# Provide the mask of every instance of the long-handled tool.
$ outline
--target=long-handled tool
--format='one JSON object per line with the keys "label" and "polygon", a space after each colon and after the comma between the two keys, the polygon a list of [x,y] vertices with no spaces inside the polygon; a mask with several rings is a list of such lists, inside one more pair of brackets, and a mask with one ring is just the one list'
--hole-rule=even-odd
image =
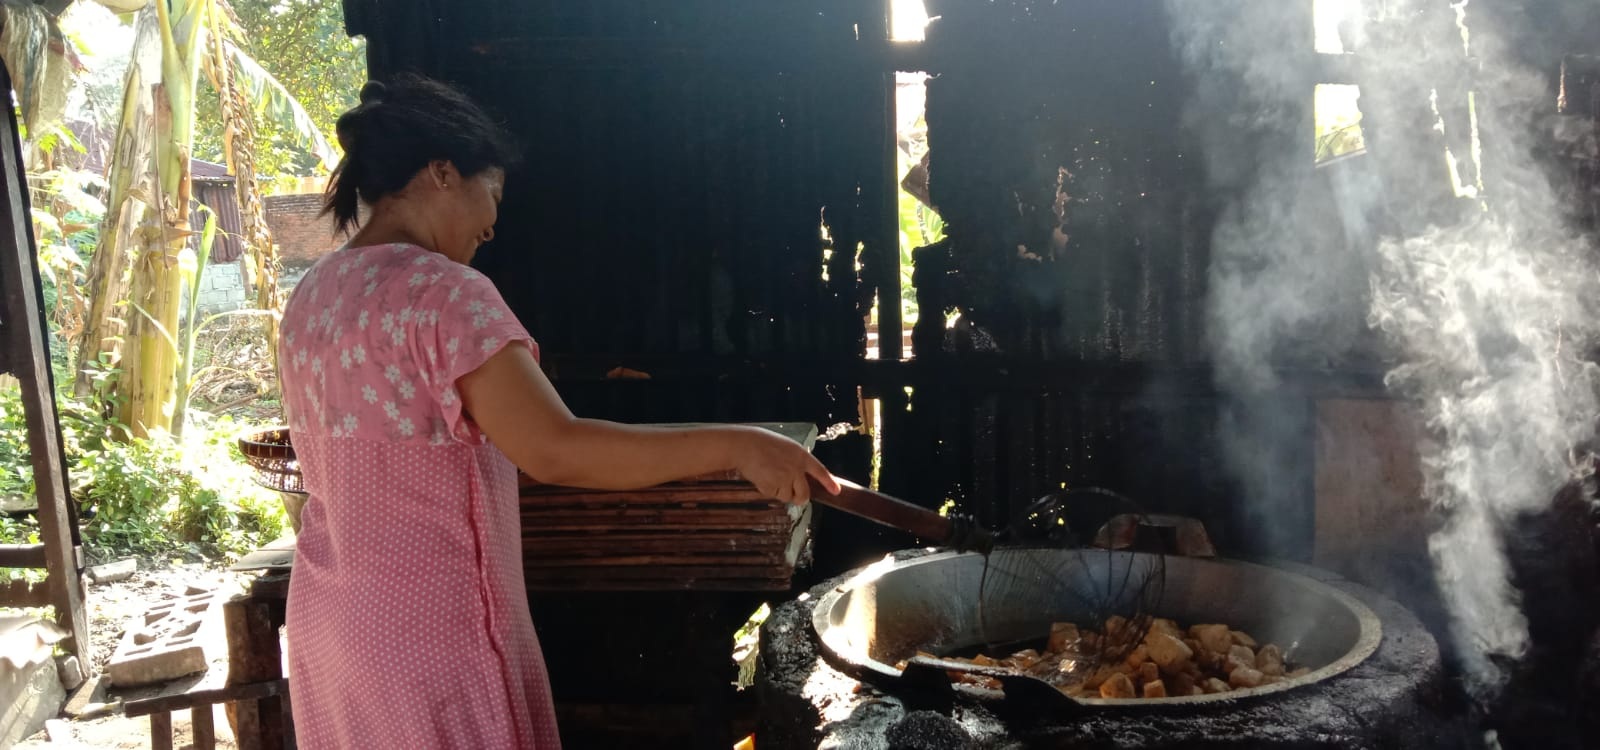
{"label": "long-handled tool", "polygon": [[811,479],[812,500],[910,534],[938,545],[964,551],[988,552],[994,547],[994,535],[965,516],[957,514],[943,515],[935,511],[864,487],[844,479],[834,477],[841,488],[839,495],[829,495],[815,479]]}

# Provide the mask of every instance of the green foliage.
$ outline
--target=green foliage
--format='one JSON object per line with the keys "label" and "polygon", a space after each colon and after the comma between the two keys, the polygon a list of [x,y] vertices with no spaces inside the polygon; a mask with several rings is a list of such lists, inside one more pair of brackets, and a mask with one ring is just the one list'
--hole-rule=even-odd
{"label": "green foliage", "polygon": [[[913,326],[919,317],[913,278],[913,250],[936,243],[944,238],[944,222],[938,214],[904,189],[898,191],[898,213],[900,236],[900,259],[902,319],[905,326]],[[919,117],[915,129],[916,139],[910,152],[904,147],[898,150],[898,173],[903,179],[926,151],[926,123]]]}
{"label": "green foliage", "polygon": [[94,517],[85,523],[86,537],[95,546],[110,550],[133,552],[154,552],[169,547],[161,518],[174,496],[194,492],[194,480],[175,470],[175,459],[160,442],[136,439],[126,443],[112,442],[84,455],[75,463],[73,477],[88,484],[78,495],[86,513],[92,511]]}
{"label": "green foliage", "polygon": [[[32,509],[35,504],[35,489],[31,467],[31,454],[21,398],[20,384],[13,379],[0,383],[0,502],[6,510]],[[112,424],[82,403],[65,394],[58,394],[57,402],[64,449],[70,458],[98,450],[110,437]],[[15,528],[0,522],[0,543],[18,539]]]}
{"label": "green foliage", "polygon": [[157,553],[186,546],[201,553],[239,555],[277,537],[285,527],[281,503],[275,494],[256,485],[236,446],[237,436],[253,427],[221,417],[183,441],[164,434],[125,442],[104,442],[99,449],[85,453],[74,465],[74,481],[84,486],[78,498],[95,513],[85,524],[86,537],[96,546],[120,553]]}
{"label": "green foliage", "polygon": [[[189,438],[181,440],[165,434],[123,442],[108,439],[115,425],[65,396],[57,396],[73,491],[83,513],[85,537],[93,557],[106,558],[129,554],[153,554],[182,549],[204,554],[240,555],[280,535],[286,524],[280,500],[274,492],[258,487],[236,446],[238,436],[259,427],[191,411],[195,423]],[[0,498],[8,499],[12,507],[30,504],[34,492],[19,388],[14,382],[0,387]],[[0,543],[21,543],[38,533],[33,519],[0,517]]]}
{"label": "green foliage", "polygon": [[743,690],[753,685],[759,650],[759,637],[761,625],[767,620],[771,613],[770,606],[764,602],[734,634],[734,650],[732,656],[738,666],[739,674],[736,685]]}
{"label": "green foliage", "polygon": [[[95,249],[107,184],[99,175],[60,167],[64,152],[84,150],[68,129],[42,124],[29,141],[32,220],[51,335],[52,364],[58,388],[56,399],[73,498],[80,506],[83,529],[91,558],[184,551],[209,555],[242,553],[281,534],[285,519],[277,494],[257,486],[235,443],[239,433],[257,427],[190,411],[191,428],[183,439],[164,433],[129,441],[121,440],[127,429],[105,416],[117,407],[108,385],[120,373],[106,360],[89,367],[96,391],[90,404],[75,399],[67,385],[72,383],[71,340],[81,332],[86,312],[86,273]],[[0,377],[0,528],[0,543],[25,543],[38,540],[30,449],[19,385],[15,379]],[[188,333],[204,328],[191,312]]]}
{"label": "green foliage", "polygon": [[[237,440],[242,434],[259,430],[260,426],[236,421],[227,417],[220,417],[203,424],[178,446],[179,466],[195,479],[194,492],[180,493],[172,511],[169,527],[182,542],[205,545],[228,555],[243,554],[282,534],[286,520],[281,500],[275,492],[259,487],[237,446]],[[202,416],[197,412],[190,412],[193,417]]]}
{"label": "green foliage", "polygon": [[1365,150],[1365,139],[1361,125],[1362,115],[1359,104],[1360,96],[1360,86],[1344,84],[1320,84],[1315,87],[1314,100],[1315,140],[1315,163],[1320,164],[1343,157],[1360,153]]}
{"label": "green foliage", "polygon": [[89,260],[93,253],[104,206],[93,194],[105,185],[102,179],[91,172],[62,168],[28,174],[32,211],[31,217],[36,241],[45,308],[53,329],[63,334],[52,338],[52,364],[58,373],[70,372],[69,354],[87,313],[87,303],[81,288],[86,280]]}
{"label": "green foliage", "polygon": [[[26,428],[20,396],[20,389],[14,382],[0,386],[0,503],[9,508],[28,505],[33,494],[33,487]],[[14,538],[7,533],[0,542]],[[0,529],[6,532],[10,529]]]}
{"label": "green foliage", "polygon": [[[301,105],[329,143],[337,143],[334,126],[339,115],[355,105],[365,77],[365,54],[362,41],[350,39],[344,29],[342,5],[338,0],[233,0],[231,4],[247,35],[244,51],[272,75]],[[313,175],[317,169],[317,158],[279,118],[257,118],[257,171],[263,175]],[[222,163],[221,110],[216,91],[206,87],[198,100],[200,122],[217,124],[201,128],[196,140],[196,153],[198,157]]]}

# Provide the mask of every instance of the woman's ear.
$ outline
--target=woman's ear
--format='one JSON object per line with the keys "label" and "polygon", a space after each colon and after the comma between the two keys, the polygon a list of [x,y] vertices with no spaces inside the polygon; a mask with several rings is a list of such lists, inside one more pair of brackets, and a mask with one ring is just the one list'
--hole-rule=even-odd
{"label": "woman's ear", "polygon": [[462,182],[459,173],[451,162],[444,160],[436,160],[429,163],[428,169],[429,175],[436,189],[446,189],[453,184],[458,184]]}

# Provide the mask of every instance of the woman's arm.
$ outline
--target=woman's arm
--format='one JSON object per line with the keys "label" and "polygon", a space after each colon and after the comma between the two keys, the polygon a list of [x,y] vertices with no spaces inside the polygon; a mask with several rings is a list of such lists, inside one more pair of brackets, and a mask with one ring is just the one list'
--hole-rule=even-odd
{"label": "woman's arm", "polygon": [[839,490],[831,475],[810,453],[793,441],[761,428],[734,426],[685,429],[649,428],[575,417],[564,404],[526,347],[509,345],[456,382],[467,412],[487,437],[527,474],[544,483],[595,489],[635,489],[733,468],[765,494],[789,502],[805,502],[811,496],[807,475],[813,478],[832,495]]}

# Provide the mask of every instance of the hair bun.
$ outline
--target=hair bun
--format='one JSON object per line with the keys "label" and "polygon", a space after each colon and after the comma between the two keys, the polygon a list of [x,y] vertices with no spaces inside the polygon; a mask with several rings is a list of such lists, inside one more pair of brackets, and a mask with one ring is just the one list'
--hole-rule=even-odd
{"label": "hair bun", "polygon": [[361,89],[359,97],[360,103],[364,105],[381,103],[386,99],[388,92],[387,86],[380,81],[370,80]]}

